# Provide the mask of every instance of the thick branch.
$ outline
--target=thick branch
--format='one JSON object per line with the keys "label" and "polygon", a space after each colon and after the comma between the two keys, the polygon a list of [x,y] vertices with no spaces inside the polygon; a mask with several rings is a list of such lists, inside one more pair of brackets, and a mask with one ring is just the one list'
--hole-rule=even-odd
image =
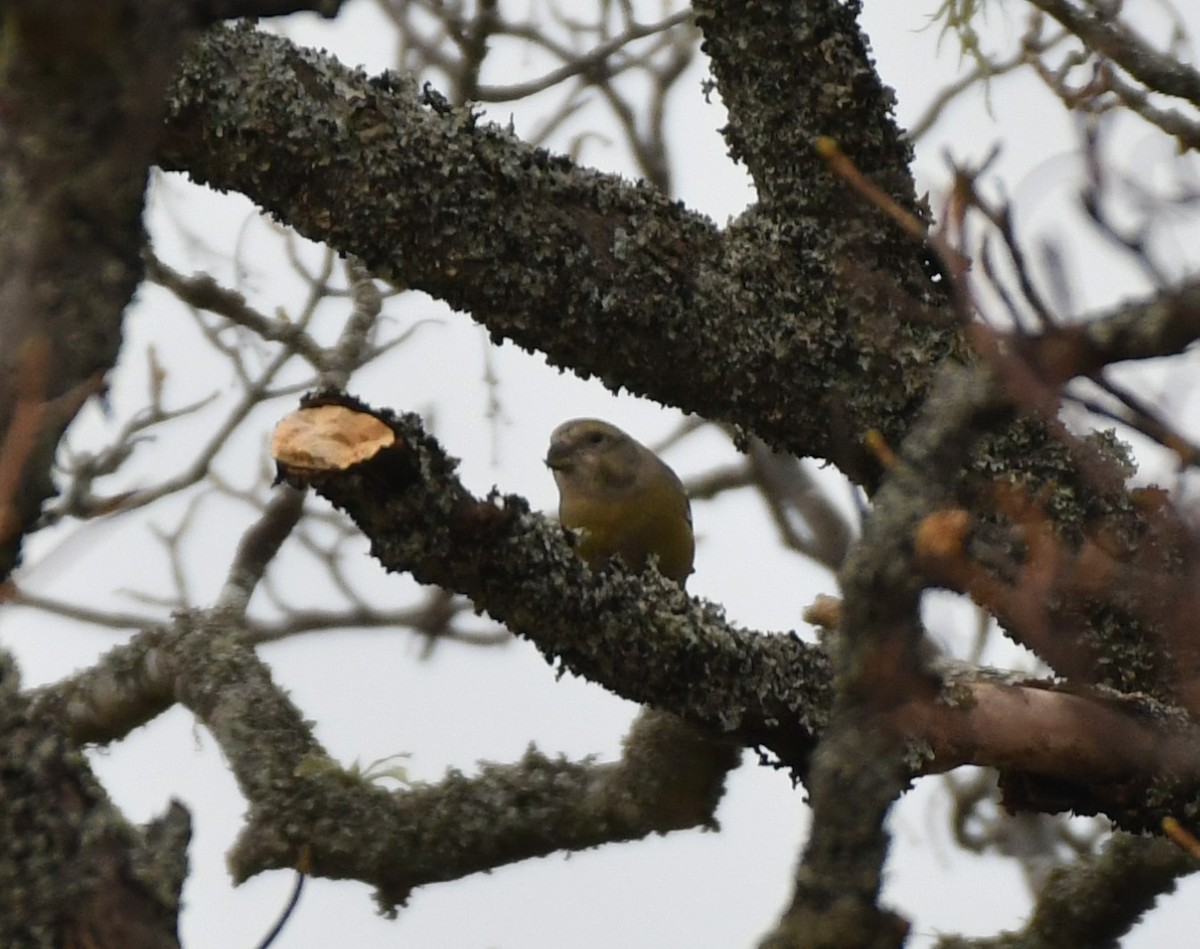
{"label": "thick branch", "polygon": [[[586,850],[600,845],[702,826],[715,827],[714,809],[723,793],[725,773],[739,761],[735,748],[665,715],[641,717],[625,742],[621,761],[602,765],[547,757],[532,747],[516,764],[483,764],[473,777],[453,771],[441,782],[392,792],[312,759],[299,763],[303,777],[290,783],[288,800],[260,799],[229,860],[239,880],[265,869],[295,865],[306,847],[316,873],[333,878],[354,878],[377,885],[380,904],[388,911],[406,900],[413,887],[454,879],[555,852]],[[293,819],[297,811],[305,814],[303,823]]]}
{"label": "thick branch", "polygon": [[801,3],[779,0],[758,3],[751,14],[740,3],[708,0],[694,4],[696,19],[705,36],[703,49],[712,58],[713,72],[731,119],[724,132],[734,158],[745,163],[753,178],[765,212],[794,228],[790,236],[810,254],[830,256],[820,265],[829,269],[853,245],[865,266],[878,267],[884,260],[861,254],[892,256],[899,250],[904,264],[887,270],[916,289],[928,286],[919,274],[917,248],[898,239],[898,233],[885,225],[879,211],[851,198],[849,189],[836,179],[815,148],[818,138],[831,137],[863,173],[912,213],[919,213],[909,169],[913,153],[893,120],[894,92],[882,84],[857,21],[860,5],[829,0]]}
{"label": "thick branch", "polygon": [[[652,572],[638,577],[615,567],[594,574],[566,543],[563,528],[529,512],[527,502],[516,496],[482,499],[472,496],[452,472],[455,464],[423,430],[417,416],[373,413],[396,433],[396,445],[345,472],[290,472],[296,483],[311,483],[338,507],[344,509],[373,542],[373,553],[388,570],[410,572],[417,580],[467,595],[477,607],[536,644],[547,658],[634,701],[674,713],[690,721],[771,749],[784,761],[803,771],[815,729],[823,723],[830,697],[828,664],[823,651],[789,635],[765,635],[731,626],[715,606],[691,599],[675,584]],[[364,412],[365,407],[337,395],[309,398],[306,405],[340,404]]]}
{"label": "thick branch", "polygon": [[303,866],[320,876],[357,879],[377,886],[381,905],[392,910],[416,886],[449,880],[532,857],[698,826],[715,826],[714,810],[723,792],[725,774],[740,761],[737,745],[663,714],[645,713],[629,732],[621,761],[606,765],[549,758],[532,749],[516,764],[486,765],[472,778],[453,772],[437,784],[389,791],[362,775],[339,768],[312,735],[311,726],[272,679],[269,670],[244,642],[236,613],[218,610],[178,616],[172,627],[150,630],[111,652],[96,668],[37,695],[36,710],[41,720],[64,726],[75,740],[107,740],[179,702],[187,706],[212,733],[250,805],[250,814],[229,861],[239,880],[268,868]]}
{"label": "thick branch", "polygon": [[15,668],[6,652],[0,653],[0,832],[0,945],[11,947],[75,946],[99,949],[176,949],[179,896],[187,871],[186,851],[191,822],[184,807],[174,803],[164,817],[143,832],[129,825],[106,796],[79,750],[62,734],[58,719],[39,713],[19,690]]}
{"label": "thick branch", "polygon": [[[831,669],[824,652],[791,636],[756,633],[730,626],[715,607],[687,597],[677,586],[651,572],[636,577],[614,567],[593,574],[563,541],[562,529],[531,513],[518,497],[475,499],[453,475],[453,463],[412,417],[376,413],[397,435],[396,445],[344,472],[309,473],[306,480],[351,516],[372,541],[372,552],[385,567],[469,596],[475,605],[534,643],[551,659],[629,699],[668,711],[747,744],[766,747],[803,774],[811,749],[825,726],[832,701]],[[1200,759],[1186,750],[1200,733],[1132,698],[1122,705],[1102,692],[1072,695],[1049,694],[1043,685],[999,684],[973,701],[941,700],[929,677],[923,689],[903,691],[902,668],[890,679],[878,669],[915,648],[905,628],[902,647],[888,652],[886,638],[866,660],[878,682],[891,685],[881,696],[880,721],[912,739],[925,757],[921,769],[935,772],[966,763],[991,764],[1072,784],[1080,806],[1099,808],[1140,829],[1189,800],[1200,784]],[[970,443],[958,439],[954,450],[939,447],[937,434],[969,431],[980,418],[998,410],[994,398],[965,373],[954,378],[928,412],[932,423],[925,443],[913,443],[913,456],[926,458],[921,470],[904,476],[930,483],[917,497],[928,508],[941,496],[928,472],[950,464]],[[1075,755],[1047,755],[1023,740],[1054,710],[1077,739]],[[879,554],[879,569],[904,571],[906,535],[925,508],[897,509],[893,555]],[[895,601],[878,598],[868,582],[864,609],[888,617]],[[1165,781],[1152,806],[1129,789],[1161,780]],[[1092,707],[1102,729],[1080,727]],[[951,396],[964,390],[971,396],[956,410]],[[1105,735],[1121,737],[1105,746]]]}
{"label": "thick branch", "polygon": [[[909,296],[894,291],[863,294],[862,267],[881,274],[877,283],[894,289],[894,272],[919,274],[918,248],[894,233],[870,254],[814,253],[815,244],[798,245],[788,228],[754,213],[725,233],[649,188],[590,171],[518,141],[514,136],[391,75],[371,79],[284,40],[243,29],[210,33],[176,86],[161,163],[217,188],[239,190],[304,234],[360,258],[371,268],[468,311],[495,334],[546,353],[551,362],[704,415],[741,424],[793,453],[831,458],[860,479],[870,477],[857,437],[871,427],[897,435],[939,357],[961,345],[952,325],[929,320]],[[873,209],[864,209],[860,235],[882,230]],[[912,277],[910,287],[923,291],[922,278]]]}

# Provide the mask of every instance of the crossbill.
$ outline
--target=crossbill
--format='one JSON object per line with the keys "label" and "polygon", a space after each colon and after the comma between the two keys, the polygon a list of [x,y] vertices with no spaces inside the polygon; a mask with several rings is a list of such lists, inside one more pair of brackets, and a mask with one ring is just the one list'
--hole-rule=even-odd
{"label": "crossbill", "polygon": [[578,533],[577,551],[593,568],[616,556],[631,570],[641,571],[653,556],[661,573],[682,586],[693,569],[694,539],[689,502],[680,478],[658,456],[617,427],[596,419],[573,419],[555,428],[545,462],[551,468],[560,494],[559,516],[562,524]]}

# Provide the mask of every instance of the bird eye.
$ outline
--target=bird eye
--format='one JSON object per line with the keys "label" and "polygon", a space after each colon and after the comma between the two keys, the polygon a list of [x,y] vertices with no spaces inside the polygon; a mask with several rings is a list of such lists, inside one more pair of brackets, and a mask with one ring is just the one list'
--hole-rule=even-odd
{"label": "bird eye", "polygon": [[605,437],[602,432],[594,431],[588,434],[587,439],[588,443],[594,445],[598,445],[603,442]]}

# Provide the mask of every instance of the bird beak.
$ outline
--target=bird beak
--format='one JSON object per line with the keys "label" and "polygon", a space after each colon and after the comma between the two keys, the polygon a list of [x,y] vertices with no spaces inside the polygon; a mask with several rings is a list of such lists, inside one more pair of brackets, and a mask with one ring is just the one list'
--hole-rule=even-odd
{"label": "bird beak", "polygon": [[555,471],[562,470],[568,466],[567,462],[569,451],[567,446],[559,442],[552,442],[545,460],[545,464],[551,469]]}

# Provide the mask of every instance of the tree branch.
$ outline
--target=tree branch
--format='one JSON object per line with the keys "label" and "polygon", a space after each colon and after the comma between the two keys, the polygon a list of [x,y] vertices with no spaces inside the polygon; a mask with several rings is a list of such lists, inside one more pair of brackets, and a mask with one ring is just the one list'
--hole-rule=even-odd
{"label": "tree branch", "polygon": [[[751,215],[725,233],[649,188],[584,169],[525,144],[466,110],[453,109],[394,74],[368,78],[276,37],[241,29],[212,31],[190,61],[174,91],[161,163],[220,189],[239,190],[307,236],[359,257],[373,270],[467,310],[494,333],[545,353],[551,362],[713,418],[737,422],[796,454],[831,458],[853,475],[866,480],[873,470],[853,435],[877,427],[898,437],[907,413],[919,401],[937,357],[962,346],[952,322],[931,318],[913,298],[896,292],[864,299],[859,272],[844,273],[843,241],[818,254],[760,215]],[[888,233],[869,242],[874,256],[854,255],[857,267],[897,266],[917,299],[929,291],[919,265],[920,249],[862,204],[856,235]],[[884,385],[862,386],[863,373]],[[899,145],[894,160],[908,158]]]}
{"label": "tree branch", "polygon": [[[729,625],[716,607],[688,597],[676,585],[651,572],[633,576],[615,566],[593,573],[570,549],[560,528],[531,513],[519,497],[474,498],[453,474],[454,463],[423,430],[415,416],[374,412],[396,435],[395,445],[344,471],[288,472],[297,483],[309,483],[351,517],[372,542],[372,552],[384,567],[468,596],[474,605],[533,643],[550,660],[633,701],[670,712],[749,746],[765,747],[801,775],[807,774],[811,750],[826,726],[832,701],[832,671],[824,651],[788,635],[755,633]],[[1080,687],[1074,694],[1049,692],[1045,683],[1000,682],[969,700],[976,686],[957,682],[943,697],[928,675],[920,689],[907,689],[896,663],[915,646],[909,637],[898,652],[889,634],[866,660],[873,670],[893,670],[871,682],[890,686],[877,699],[890,707],[896,730],[922,750],[913,766],[935,772],[966,763],[986,764],[1074,784],[1079,806],[1100,809],[1136,828],[1150,826],[1173,809],[1179,813],[1200,785],[1200,753],[1187,750],[1200,733],[1172,711],[1145,698]],[[979,411],[1003,412],[1002,405],[966,370],[929,408],[928,465],[903,476],[929,487],[898,501],[891,553],[879,553],[877,568],[890,575],[908,570],[918,512],[942,496],[929,467],[950,465],[969,450],[970,441],[953,435],[981,431]],[[1053,756],[1020,741],[1037,722],[1053,715],[1074,723],[1077,754]],[[892,616],[891,600],[861,593],[862,610]],[[332,395],[310,399],[307,405],[344,405],[354,411],[370,411],[358,403]],[[1153,808],[1128,789],[1158,784]],[[1078,727],[1088,713],[1106,726],[1098,730]],[[952,393],[970,395],[957,410]]]}
{"label": "tree branch", "polygon": [[1081,40],[1086,48],[1108,58],[1152,91],[1185,99],[1200,108],[1200,74],[1177,57],[1159,53],[1114,16],[1087,12],[1067,0],[1027,0],[1034,6],[1048,14]]}

